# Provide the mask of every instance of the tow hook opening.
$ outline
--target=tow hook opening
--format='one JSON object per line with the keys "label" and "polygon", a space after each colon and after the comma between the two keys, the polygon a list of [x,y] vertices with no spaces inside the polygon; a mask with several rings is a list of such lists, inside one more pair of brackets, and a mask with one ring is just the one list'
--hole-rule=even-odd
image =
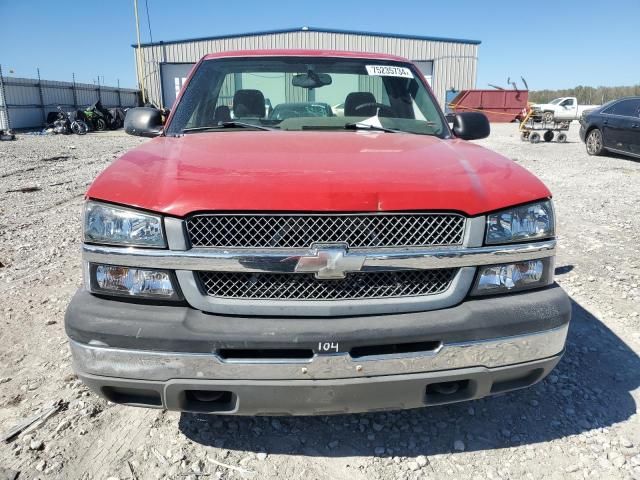
{"label": "tow hook opening", "polygon": [[196,400],[200,402],[213,402],[220,401],[225,394],[230,392],[216,391],[203,391],[193,390],[189,391],[189,395],[193,397]]}
{"label": "tow hook opening", "polygon": [[473,398],[476,388],[476,383],[468,379],[467,379],[433,383],[426,386],[425,393],[425,404],[431,404],[448,403],[448,402],[465,400]]}
{"label": "tow hook opening", "polygon": [[226,412],[234,410],[237,402],[237,397],[231,391],[213,390],[185,390],[179,395],[180,407],[184,410],[195,412],[207,413]]}
{"label": "tow hook opening", "polygon": [[450,395],[456,393],[461,387],[461,383],[457,381],[450,382],[444,382],[430,385],[426,388],[431,388],[436,393],[444,395]]}

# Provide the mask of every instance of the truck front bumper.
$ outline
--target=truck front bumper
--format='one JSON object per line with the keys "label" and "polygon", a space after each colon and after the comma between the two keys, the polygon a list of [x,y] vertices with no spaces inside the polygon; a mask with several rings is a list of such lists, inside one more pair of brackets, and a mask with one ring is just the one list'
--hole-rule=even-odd
{"label": "truck front bumper", "polygon": [[[544,378],[558,362],[564,350],[571,309],[569,299],[558,286],[545,289],[497,297],[468,300],[452,308],[425,312],[357,317],[323,318],[236,317],[207,314],[190,308],[134,304],[99,298],[82,291],[75,296],[67,312],[66,328],[70,339],[74,369],[85,383],[97,393],[117,403],[195,412],[253,415],[296,415],[345,413],[410,408],[472,399],[529,386]],[[223,350],[269,350],[274,348],[310,350],[313,354],[308,358],[227,358],[219,353]],[[423,349],[402,353],[354,355],[354,348],[392,344],[397,345],[424,345]],[[319,343],[337,343],[337,353],[319,352]]]}

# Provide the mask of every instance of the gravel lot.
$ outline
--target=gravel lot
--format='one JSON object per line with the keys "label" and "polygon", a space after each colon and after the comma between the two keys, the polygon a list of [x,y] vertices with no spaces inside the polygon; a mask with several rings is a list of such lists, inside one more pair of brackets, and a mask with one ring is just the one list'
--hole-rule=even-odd
{"label": "gravel lot", "polygon": [[327,417],[275,418],[211,417],[109,405],[86,390],[73,376],[63,324],[64,309],[81,280],[79,246],[82,196],[91,180],[119,154],[145,141],[116,132],[69,137],[20,135],[17,141],[0,143],[0,435],[27,417],[59,404],[59,411],[38,429],[0,445],[0,480],[20,472],[19,478],[65,479],[286,478],[412,479],[417,478],[505,479],[538,478],[640,479],[640,420],[637,412],[640,378],[640,221],[637,214],[640,203],[640,162],[620,157],[588,158],[573,123],[568,144],[532,144],[520,142],[516,125],[495,124],[490,138],[480,142],[518,162],[542,178],[555,194],[560,242],[556,278],[573,299],[573,319],[566,355],[551,376],[531,389],[477,401],[401,412]]}

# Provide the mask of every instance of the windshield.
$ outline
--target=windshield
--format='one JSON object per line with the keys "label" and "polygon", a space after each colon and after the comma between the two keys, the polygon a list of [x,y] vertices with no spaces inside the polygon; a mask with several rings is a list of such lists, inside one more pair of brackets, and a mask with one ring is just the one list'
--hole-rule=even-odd
{"label": "windshield", "polygon": [[[398,62],[368,59],[299,57],[247,57],[243,58],[206,60],[198,67],[180,100],[166,133],[170,135],[178,135],[186,132],[227,131],[252,125],[287,130],[344,130],[362,126],[377,126],[392,131],[444,136],[449,133],[438,107],[428,90],[418,77],[412,65]],[[230,128],[215,128],[223,125]]]}
{"label": "windshield", "polygon": [[558,98],[556,99],[555,99],[549,102],[549,104],[557,104],[563,100],[563,98]]}

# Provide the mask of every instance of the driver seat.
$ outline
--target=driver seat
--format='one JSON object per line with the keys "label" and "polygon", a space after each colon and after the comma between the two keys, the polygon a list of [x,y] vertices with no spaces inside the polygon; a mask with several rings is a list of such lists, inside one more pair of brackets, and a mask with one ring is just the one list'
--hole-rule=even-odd
{"label": "driver seat", "polygon": [[242,89],[235,92],[233,99],[233,113],[236,118],[264,118],[266,113],[265,104],[265,98],[263,94],[260,90],[250,89]]}
{"label": "driver seat", "polygon": [[370,103],[376,103],[375,96],[370,92],[351,92],[346,96],[344,107],[344,115],[347,116],[368,117],[375,116],[377,110],[376,106],[372,105],[358,109],[356,107]]}

